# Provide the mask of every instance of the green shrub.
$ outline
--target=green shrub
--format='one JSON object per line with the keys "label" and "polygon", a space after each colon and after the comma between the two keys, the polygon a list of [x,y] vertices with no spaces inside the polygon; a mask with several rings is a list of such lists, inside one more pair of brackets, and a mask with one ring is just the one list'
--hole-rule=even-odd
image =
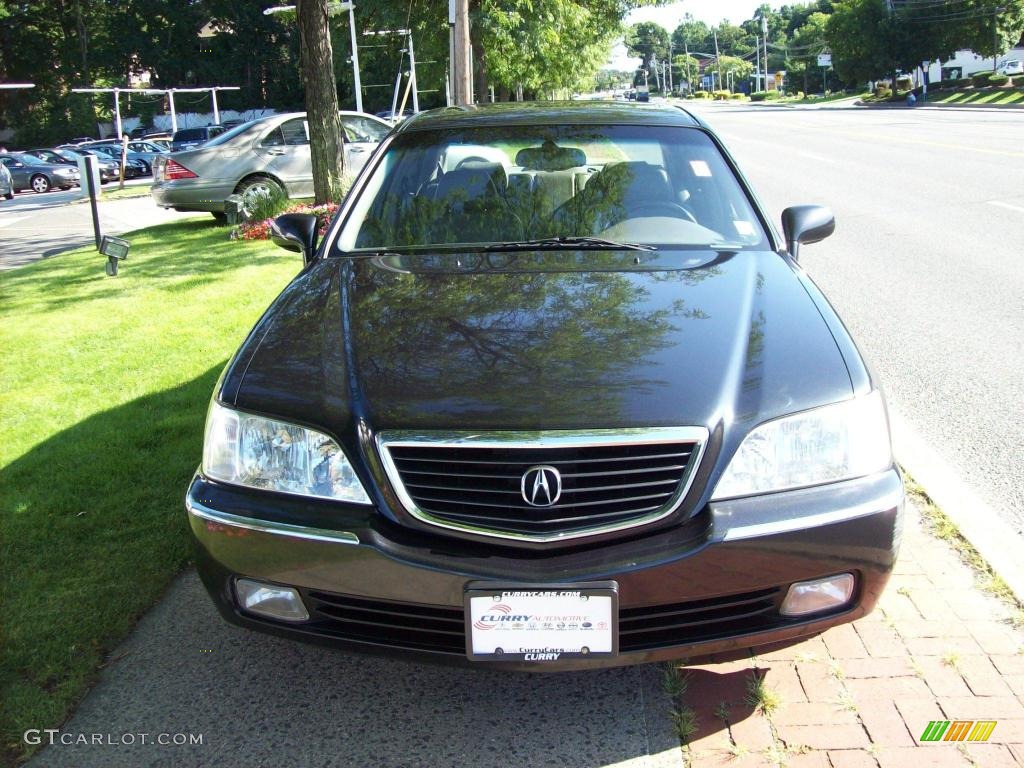
{"label": "green shrub", "polygon": [[956,87],[959,81],[955,79],[942,79],[937,84],[933,84],[933,87],[937,87],[939,89],[951,89]]}
{"label": "green shrub", "polygon": [[888,85],[882,84],[877,84],[875,88],[875,97],[880,98],[884,98],[888,97],[892,95],[892,92]]}
{"label": "green shrub", "polygon": [[770,90],[766,92],[766,100],[776,100],[781,98],[782,94],[777,90]]}
{"label": "green shrub", "polygon": [[731,92],[727,90],[715,90],[713,93],[713,98],[716,100],[724,100],[728,99],[731,94]]}
{"label": "green shrub", "polygon": [[899,91],[910,91],[913,87],[912,78],[908,77],[897,77],[896,90]]}
{"label": "green shrub", "polygon": [[712,97],[711,93],[707,91],[698,91],[694,94],[697,99],[711,99]]}
{"label": "green shrub", "polygon": [[976,87],[985,87],[989,85],[989,79],[994,73],[991,71],[975,72],[971,76],[972,84]]}
{"label": "green shrub", "polygon": [[988,83],[990,86],[1001,87],[1007,85],[1010,79],[1007,75],[1000,73],[995,73],[997,74],[990,75],[988,79]]}
{"label": "green shrub", "polygon": [[961,88],[969,87],[973,85],[973,78],[969,77],[964,77],[954,81],[956,87]]}
{"label": "green shrub", "polygon": [[751,101],[757,102],[764,101],[766,97],[766,92],[762,91],[755,91],[750,94]]}
{"label": "green shrub", "polygon": [[245,200],[243,209],[245,214],[244,218],[253,221],[261,221],[275,217],[281,213],[290,202],[283,190],[275,185],[270,187],[254,187],[247,191],[244,196]]}
{"label": "green shrub", "polygon": [[1011,79],[1013,87],[1024,87],[1024,75],[1019,75]]}
{"label": "green shrub", "polygon": [[737,100],[741,100],[745,98],[745,94],[741,93],[734,93],[730,95],[730,99]]}

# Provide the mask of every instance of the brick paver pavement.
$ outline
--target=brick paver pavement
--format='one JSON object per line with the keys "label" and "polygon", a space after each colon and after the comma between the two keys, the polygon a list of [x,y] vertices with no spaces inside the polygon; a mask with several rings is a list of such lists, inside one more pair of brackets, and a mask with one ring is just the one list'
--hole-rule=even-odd
{"label": "brick paver pavement", "polygon": [[[1024,632],[1013,626],[1013,611],[978,588],[974,573],[947,544],[926,532],[917,509],[908,504],[904,540],[895,573],[875,613],[853,624],[835,628],[819,637],[790,648],[765,651],[744,660],[688,668],[689,686],[681,701],[695,713],[697,729],[684,748],[684,757],[695,767],[786,766],[790,768],[924,768],[928,766],[1024,767]],[[931,720],[996,720],[997,724],[986,742],[919,742]],[[756,673],[778,703],[767,715],[748,702],[749,681]]]}

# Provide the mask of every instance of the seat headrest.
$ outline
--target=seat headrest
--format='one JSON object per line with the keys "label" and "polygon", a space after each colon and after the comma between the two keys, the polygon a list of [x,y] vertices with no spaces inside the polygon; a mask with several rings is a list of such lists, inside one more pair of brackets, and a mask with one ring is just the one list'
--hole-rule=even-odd
{"label": "seat headrest", "polygon": [[439,178],[436,197],[440,199],[457,196],[465,200],[469,200],[503,193],[507,185],[507,177],[503,166],[499,163],[474,162],[465,164],[460,168],[449,171]]}
{"label": "seat headrest", "polygon": [[550,140],[546,140],[541,146],[524,148],[516,154],[516,164],[527,169],[545,171],[558,171],[585,165],[587,161],[586,155],[582,149],[570,147],[560,147]]}

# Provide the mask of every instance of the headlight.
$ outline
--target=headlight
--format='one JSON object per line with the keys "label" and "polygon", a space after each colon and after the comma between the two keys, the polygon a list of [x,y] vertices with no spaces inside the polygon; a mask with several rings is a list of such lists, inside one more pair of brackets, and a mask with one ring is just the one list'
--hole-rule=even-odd
{"label": "headlight", "polygon": [[339,500],[359,504],[371,503],[350,463],[338,444],[325,434],[288,423],[230,410],[214,402],[210,408],[206,425],[203,459],[203,473],[209,478],[243,486],[294,494]]}
{"label": "headlight", "polygon": [[75,175],[77,172],[72,169],[68,168],[59,168],[54,171],[55,174],[63,176],[68,176]]}
{"label": "headlight", "polygon": [[864,476],[886,469],[892,462],[889,430],[881,396],[877,391],[865,396],[781,418],[758,426],[745,438],[717,484],[712,499],[717,500],[815,485]]}

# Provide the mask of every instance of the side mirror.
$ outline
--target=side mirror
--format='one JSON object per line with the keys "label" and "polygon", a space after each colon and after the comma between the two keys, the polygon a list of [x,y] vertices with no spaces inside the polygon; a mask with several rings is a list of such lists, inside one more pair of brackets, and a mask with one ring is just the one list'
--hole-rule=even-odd
{"label": "side mirror", "polygon": [[271,239],[277,245],[287,250],[302,253],[304,264],[308,264],[312,259],[316,250],[318,230],[318,220],[316,215],[292,213],[279,216],[271,222]]}
{"label": "side mirror", "polygon": [[782,223],[787,249],[795,261],[799,259],[799,245],[819,242],[832,234],[835,228],[835,219],[831,210],[827,207],[815,205],[803,205],[786,208],[782,214]]}

